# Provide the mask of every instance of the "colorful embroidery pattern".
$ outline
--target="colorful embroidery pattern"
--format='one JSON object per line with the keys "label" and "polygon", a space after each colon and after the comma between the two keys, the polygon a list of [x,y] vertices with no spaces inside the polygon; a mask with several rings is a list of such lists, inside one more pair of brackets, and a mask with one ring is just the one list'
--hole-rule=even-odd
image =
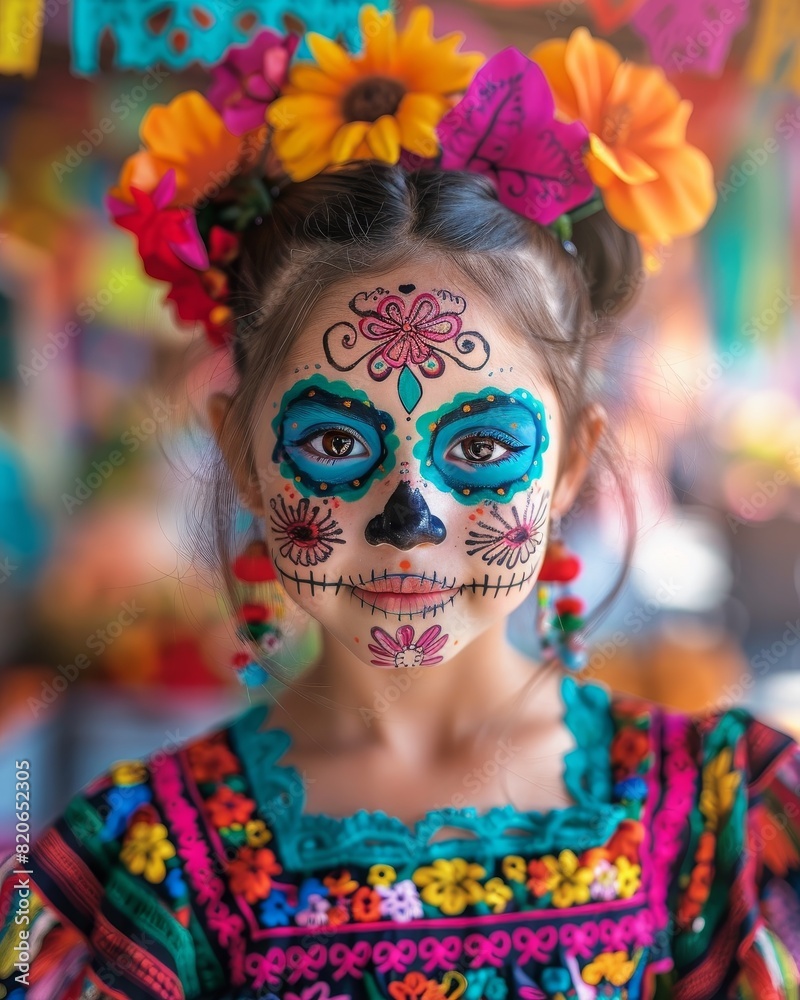
{"label": "colorful embroidery pattern", "polygon": [[[380,813],[359,812],[343,821],[321,816],[290,819],[305,790],[293,785],[291,769],[275,763],[267,773],[234,736],[242,721],[144,761],[123,761],[74,798],[62,817],[37,840],[31,853],[32,893],[26,900],[14,885],[13,858],[0,871],[0,981],[16,1000],[28,995],[14,985],[10,958],[21,937],[13,917],[26,909],[37,932],[32,978],[43,984],[51,975],[53,1000],[73,1000],[85,988],[110,987],[133,1000],[296,998],[303,1000],[448,1000],[456,996],[486,1000],[582,1000],[724,995],[734,973],[742,997],[764,989],[780,1000],[789,1000],[798,978],[800,891],[800,750],[794,741],[736,709],[697,721],[635,699],[617,698],[608,705],[601,687],[569,680],[564,689],[570,728],[578,735],[594,727],[601,740],[581,740],[568,759],[576,805],[545,815],[537,833],[509,851],[504,829],[530,817],[502,812],[432,812],[418,828],[426,841],[438,826],[461,819],[477,830],[476,839],[442,841],[426,854],[403,849],[401,828]],[[568,818],[574,846],[544,847],[548,821]],[[254,736],[285,749],[285,733],[267,728]],[[614,825],[601,833],[606,799],[617,809]],[[413,630],[392,640],[407,650]],[[324,864],[307,864],[315,852]]]}

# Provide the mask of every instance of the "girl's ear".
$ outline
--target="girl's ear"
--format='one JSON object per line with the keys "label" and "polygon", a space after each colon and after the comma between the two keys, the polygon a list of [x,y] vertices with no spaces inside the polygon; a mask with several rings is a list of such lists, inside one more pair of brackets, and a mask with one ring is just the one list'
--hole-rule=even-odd
{"label": "girl's ear", "polygon": [[226,463],[232,474],[240,499],[244,506],[257,516],[264,516],[265,509],[251,449],[249,444],[243,445],[241,433],[237,433],[235,422],[231,418],[232,398],[224,393],[217,392],[210,396],[207,405],[207,412],[216,441]]}
{"label": "girl's ear", "polygon": [[583,483],[589,468],[592,456],[599,440],[608,424],[608,415],[603,406],[597,403],[592,403],[582,411],[578,424],[577,432],[570,441],[568,458],[564,469],[555,487],[551,508],[553,513],[563,516],[571,507]]}

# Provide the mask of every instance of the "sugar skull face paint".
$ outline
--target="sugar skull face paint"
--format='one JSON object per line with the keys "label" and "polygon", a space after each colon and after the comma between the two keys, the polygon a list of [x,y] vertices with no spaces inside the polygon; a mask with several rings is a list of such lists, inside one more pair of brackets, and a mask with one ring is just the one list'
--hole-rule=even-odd
{"label": "sugar skull face paint", "polygon": [[510,394],[489,386],[480,396],[469,393],[459,393],[452,402],[430,413],[423,414],[417,421],[419,440],[413,452],[423,467],[424,474],[441,489],[448,490],[462,503],[473,505],[480,502],[488,492],[507,501],[517,493],[530,487],[531,481],[540,478],[542,470],[542,454],[550,444],[543,406],[528,390],[517,388]]}
{"label": "sugar skull face paint", "polygon": [[[265,398],[266,415],[257,424],[254,448],[265,510],[265,536],[288,597],[315,618],[364,664],[389,670],[415,665],[433,668],[454,656],[477,635],[513,611],[531,592],[543,558],[556,463],[559,422],[555,396],[530,352],[500,324],[495,306],[460,284],[459,274],[444,265],[411,275],[407,267],[381,276],[370,294],[351,284],[328,294],[307,319],[280,374]],[[413,374],[420,392],[409,391],[402,372]],[[358,326],[341,323],[347,311],[356,313]],[[340,348],[344,327],[351,339]],[[481,361],[472,370],[460,361]],[[348,369],[346,382],[336,373]]]}
{"label": "sugar skull face paint", "polygon": [[341,381],[331,382],[318,374],[299,383],[287,394],[273,423],[276,440],[271,460],[281,463],[282,474],[292,478],[300,492],[320,496],[336,493],[352,497],[362,496],[374,475],[382,476],[393,467],[397,437],[393,433],[394,421],[390,414],[374,407],[366,395]]}
{"label": "sugar skull face paint", "polygon": [[[413,368],[426,379],[439,378],[445,370],[445,356],[463,368],[474,371],[484,367],[489,357],[489,343],[478,331],[462,331],[462,317],[467,305],[466,298],[443,289],[416,292],[416,285],[405,283],[398,286],[398,295],[381,286],[369,292],[359,292],[349,302],[349,309],[359,317],[357,326],[349,321],[340,321],[329,327],[323,335],[323,347],[328,363],[338,371],[350,371],[367,358],[366,370],[373,381],[385,381],[394,370],[398,371],[397,388],[398,396],[406,412],[411,413],[424,393]],[[364,340],[370,345],[357,358],[351,359],[347,352],[362,349]],[[464,361],[458,355],[470,356],[470,362]]]}

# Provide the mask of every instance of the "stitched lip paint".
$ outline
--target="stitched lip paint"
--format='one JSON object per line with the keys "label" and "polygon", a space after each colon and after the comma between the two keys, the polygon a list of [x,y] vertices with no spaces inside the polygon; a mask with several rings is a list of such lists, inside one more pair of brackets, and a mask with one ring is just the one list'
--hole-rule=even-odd
{"label": "stitched lip paint", "polygon": [[413,614],[443,606],[460,592],[460,587],[442,587],[443,582],[412,575],[393,574],[381,577],[353,587],[353,594],[364,603],[372,607],[398,614]]}

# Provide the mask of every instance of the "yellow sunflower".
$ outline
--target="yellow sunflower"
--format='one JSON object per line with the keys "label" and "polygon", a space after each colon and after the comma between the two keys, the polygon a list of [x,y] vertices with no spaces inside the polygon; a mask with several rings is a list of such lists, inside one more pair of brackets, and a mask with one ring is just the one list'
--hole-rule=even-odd
{"label": "yellow sunflower", "polygon": [[455,31],[438,40],[431,37],[432,10],[424,5],[413,8],[403,31],[397,32],[392,11],[380,12],[370,3],[358,12],[363,45],[360,55],[350,55],[336,42],[312,31],[305,36],[315,61],[295,63],[280,97],[269,106],[266,119],[274,127],[273,145],[287,174],[295,181],[308,179],[326,168],[349,160],[371,158],[396,164],[402,148],[423,158],[435,157],[440,147],[434,130],[461,91],[465,90],[485,57],[479,53],[456,53],[464,35]]}

